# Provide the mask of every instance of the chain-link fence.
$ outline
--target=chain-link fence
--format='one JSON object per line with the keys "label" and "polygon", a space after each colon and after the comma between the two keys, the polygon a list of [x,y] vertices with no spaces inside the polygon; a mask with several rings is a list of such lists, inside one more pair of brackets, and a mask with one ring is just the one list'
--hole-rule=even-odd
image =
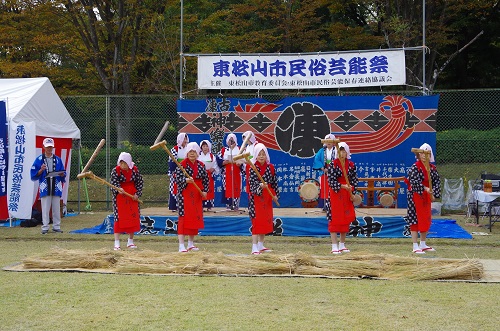
{"label": "chain-link fence", "polygon": [[[106,139],[106,146],[91,166],[91,170],[97,175],[107,179],[112,168],[120,152],[127,151],[131,153],[143,174],[152,176],[153,180],[160,181],[164,188],[160,193],[157,188],[143,199],[150,203],[162,203],[168,200],[167,155],[163,150],[150,151],[149,147],[153,144],[167,119],[171,125],[162,138],[167,141],[168,146],[172,146],[176,143],[177,123],[176,102],[179,96],[169,95],[134,96],[73,96],[61,97],[70,114],[81,131],[81,140],[73,150],[71,175],[74,179],[88,160],[101,139]],[[436,119],[437,142],[436,161],[442,177],[449,178],[463,178],[465,183],[478,178],[482,172],[500,174],[500,88],[486,90],[458,90],[434,91],[440,98]],[[76,201],[105,201],[109,207],[110,196],[108,191],[104,200],[101,193],[90,197],[86,185],[79,184],[71,185],[69,200]],[[419,95],[418,92],[399,91],[383,92],[346,92],[339,89],[338,93],[293,94],[293,96],[374,95],[384,94]],[[257,96],[269,101],[277,101],[289,95],[282,93],[271,94],[241,94],[223,95],[228,98],[253,98]],[[207,94],[185,97],[191,99],[219,98],[223,96]]]}

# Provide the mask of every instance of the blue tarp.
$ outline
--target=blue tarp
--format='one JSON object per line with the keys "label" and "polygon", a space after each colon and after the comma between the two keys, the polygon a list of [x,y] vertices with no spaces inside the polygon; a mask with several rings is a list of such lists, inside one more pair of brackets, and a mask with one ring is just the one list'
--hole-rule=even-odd
{"label": "blue tarp", "polygon": [[[397,238],[405,238],[411,236],[402,216],[365,216],[357,218],[355,222],[351,223],[349,236],[354,237]],[[328,236],[326,216],[316,217],[275,217],[273,235],[279,236],[310,237],[324,237]],[[251,234],[251,225],[248,215],[237,215],[233,216],[204,216],[205,228],[199,231],[201,236],[247,236]],[[177,215],[171,216],[141,216],[141,230],[135,234],[160,236],[167,235],[176,235],[177,223]],[[433,219],[431,228],[428,234],[428,238],[441,238],[472,239],[471,235],[451,219]],[[114,215],[108,215],[101,224],[91,228],[72,231],[70,233],[89,234],[113,234]]]}

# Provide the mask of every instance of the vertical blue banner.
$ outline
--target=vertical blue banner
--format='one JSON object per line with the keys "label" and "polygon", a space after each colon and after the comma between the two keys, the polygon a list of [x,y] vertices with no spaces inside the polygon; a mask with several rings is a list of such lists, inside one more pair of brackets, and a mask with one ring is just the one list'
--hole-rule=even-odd
{"label": "vertical blue banner", "polygon": [[0,101],[0,220],[4,220],[9,217],[8,213],[7,196],[7,183],[8,161],[8,156],[7,133],[8,133],[7,126],[6,101]]}
{"label": "vertical blue banner", "polygon": [[[267,146],[271,160],[275,166],[281,192],[280,203],[282,207],[303,207],[303,200],[299,193],[302,185],[311,180],[317,180],[320,176],[312,167],[315,154],[323,147],[321,141],[329,132],[349,145],[352,156],[352,161],[356,164],[358,177],[364,179],[359,182],[359,194],[362,198],[361,206],[381,206],[382,196],[390,194],[394,202],[390,207],[406,208],[406,187],[403,182],[390,179],[406,176],[407,169],[416,161],[411,148],[418,148],[425,142],[431,145],[435,151],[436,139],[435,126],[439,95],[431,96],[408,97],[399,95],[376,95],[370,96],[312,97],[290,97],[273,102],[262,99],[211,98],[204,100],[178,100],[177,107],[179,132],[189,133],[190,141],[199,142],[204,139],[209,139],[212,143],[212,153],[217,153],[225,144],[225,139],[228,133],[235,133],[238,139],[238,145],[242,145],[242,133],[249,130],[255,133],[256,140]],[[220,201],[221,189],[221,179],[216,178],[216,205]],[[245,206],[247,195],[242,193],[241,205]],[[395,188],[394,190],[381,191],[376,188]]]}

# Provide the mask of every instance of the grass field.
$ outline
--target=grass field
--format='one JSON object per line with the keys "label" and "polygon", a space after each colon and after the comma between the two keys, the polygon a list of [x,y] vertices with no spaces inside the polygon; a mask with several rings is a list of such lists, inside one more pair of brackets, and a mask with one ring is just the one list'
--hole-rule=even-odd
{"label": "grass field", "polygon": [[[493,309],[500,292],[500,283],[441,282],[288,278],[193,276],[149,276],[46,272],[16,272],[0,271],[0,308],[0,330],[291,330],[497,330],[499,320]],[[67,231],[100,224],[108,212],[96,212],[62,219],[64,234],[40,235],[40,228],[0,228],[0,263],[2,267],[19,262],[23,259],[58,248],[86,250],[111,249],[113,244],[112,235],[75,235]],[[438,251],[425,257],[500,259],[500,226],[495,226],[491,235],[475,237],[471,240],[435,239],[431,243]],[[309,238],[271,237],[266,242],[278,253],[303,252],[318,255],[329,255],[328,238]],[[408,239],[348,238],[352,251],[372,253],[388,253],[408,257],[411,244]],[[250,237],[199,237],[197,243],[202,250],[232,254],[247,254],[250,247]],[[176,237],[139,237],[135,238],[139,248],[163,252],[177,250]],[[467,231],[488,231],[483,228],[466,226],[466,217],[454,215]]]}

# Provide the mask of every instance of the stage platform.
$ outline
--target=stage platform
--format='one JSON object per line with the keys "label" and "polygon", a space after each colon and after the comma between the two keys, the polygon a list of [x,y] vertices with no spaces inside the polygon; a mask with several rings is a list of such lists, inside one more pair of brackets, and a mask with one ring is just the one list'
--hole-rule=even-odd
{"label": "stage platform", "polygon": [[[403,217],[406,213],[406,209],[385,208],[356,208],[356,219],[350,225],[349,237],[407,238],[411,235]],[[274,208],[274,231],[269,235],[280,236],[311,237],[329,237],[328,224],[325,212],[318,208]],[[204,228],[198,233],[202,236],[251,236],[251,224],[247,209],[243,208],[237,211],[228,211],[224,208],[216,208],[211,211],[204,213]],[[166,235],[176,235],[178,214],[165,208],[146,208],[141,210],[141,230],[136,234],[157,236]],[[457,224],[455,220],[439,219],[434,219],[428,235],[429,238],[451,238],[472,239],[471,235]],[[114,216],[111,214],[106,217],[101,225],[92,228],[72,231],[72,233],[86,233],[113,234]]]}

